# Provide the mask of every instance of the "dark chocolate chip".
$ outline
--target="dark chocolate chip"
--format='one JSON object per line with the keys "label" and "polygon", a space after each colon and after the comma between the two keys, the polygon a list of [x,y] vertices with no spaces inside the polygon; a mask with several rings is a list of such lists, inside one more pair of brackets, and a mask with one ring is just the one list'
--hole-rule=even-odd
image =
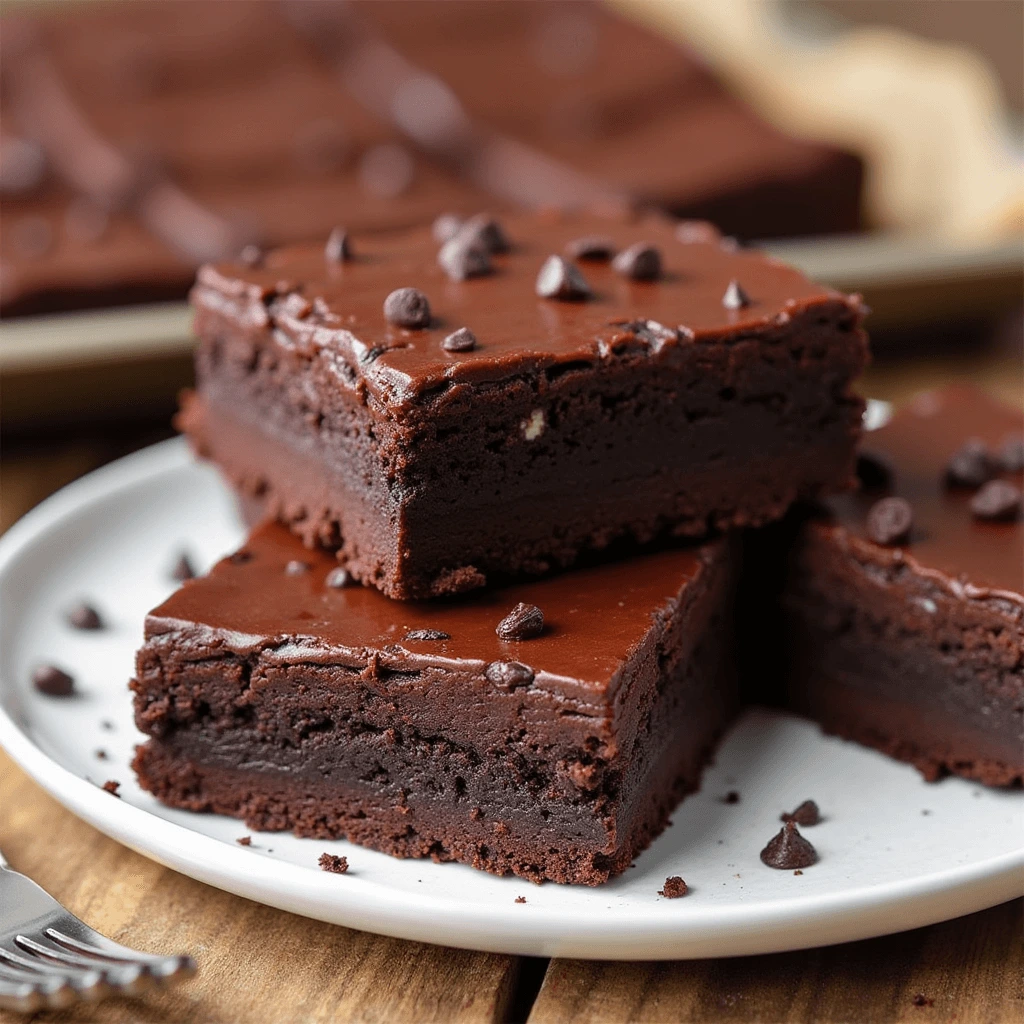
{"label": "dark chocolate chip", "polygon": [[1004,471],[1009,473],[1024,471],[1024,435],[1009,435],[1003,440],[998,453],[998,460],[1000,468]]}
{"label": "dark chocolate chip", "polygon": [[529,667],[517,662],[506,662],[500,661],[490,663],[485,670],[485,676],[491,683],[503,690],[511,691],[521,687],[528,686],[534,680],[534,672]]}
{"label": "dark chocolate chip", "polygon": [[817,825],[821,821],[819,807],[814,800],[804,800],[792,813],[784,813],[779,817],[783,822],[792,821],[799,825],[807,827]]}
{"label": "dark chocolate chip", "polygon": [[242,846],[251,846],[252,842],[252,837],[247,835],[236,839],[236,843]]}
{"label": "dark chocolate chip", "polygon": [[331,873],[342,874],[347,873],[349,865],[346,857],[330,854],[325,852],[319,857],[318,864],[322,871]]}
{"label": "dark chocolate chip", "polygon": [[119,787],[120,789],[120,783],[113,780],[108,780],[103,784],[102,789],[106,792],[116,797],[120,798]]}
{"label": "dark chocolate chip", "polygon": [[293,576],[301,575],[309,571],[310,565],[306,562],[299,560],[291,560],[286,565],[284,570],[286,575]]}
{"label": "dark chocolate chip", "polygon": [[443,631],[432,629],[414,629],[406,633],[405,640],[426,641],[442,641],[450,639],[450,634]]}
{"label": "dark chocolate chip", "polygon": [[506,234],[497,220],[487,214],[477,214],[465,221],[458,231],[459,237],[475,243],[489,253],[503,253],[508,252],[511,246]]}
{"label": "dark chocolate chip", "polygon": [[436,242],[443,245],[457,234],[464,222],[462,218],[452,213],[443,213],[434,220],[432,227],[432,235]]}
{"label": "dark chocolate chip", "polygon": [[340,589],[349,585],[350,581],[350,577],[348,572],[345,568],[338,567],[330,571],[325,578],[325,584],[328,588],[335,589]]}
{"label": "dark chocolate chip", "polygon": [[182,553],[173,567],[171,571],[171,577],[179,582],[183,582],[195,578],[196,573],[191,561],[186,553]]}
{"label": "dark chocolate chip", "polygon": [[467,237],[463,233],[459,233],[442,246],[437,257],[437,262],[450,280],[461,281],[488,274],[493,270],[489,252],[477,240]]}
{"label": "dark chocolate chip", "polygon": [[404,287],[392,291],[387,297],[384,303],[384,314],[388,322],[400,327],[411,329],[422,329],[430,323],[431,315],[429,302],[425,294],[417,289],[409,287]]}
{"label": "dark chocolate chip", "polygon": [[1004,521],[1016,519],[1021,510],[1021,490],[1006,480],[996,479],[985,483],[972,497],[970,503],[971,511],[975,518],[993,521]]}
{"label": "dark chocolate chip", "polygon": [[348,261],[352,258],[352,249],[348,233],[342,227],[335,227],[331,232],[325,245],[324,256],[327,262],[336,264]]}
{"label": "dark chocolate chip", "polygon": [[592,293],[586,281],[576,266],[559,256],[553,255],[548,257],[541,268],[536,281],[536,294],[541,297],[567,301],[588,299]]}
{"label": "dark chocolate chip", "polygon": [[657,893],[666,898],[673,899],[682,897],[687,895],[688,891],[688,887],[684,880],[679,876],[670,876],[665,879],[664,888]]}
{"label": "dark chocolate chip", "polygon": [[899,497],[886,497],[876,502],[870,509],[867,516],[866,527],[869,537],[878,544],[890,546],[902,543],[908,539],[913,522],[913,512],[909,502]]}
{"label": "dark chocolate chip", "polygon": [[722,798],[722,802],[726,804],[733,805],[740,802],[740,794],[736,791],[730,791]]}
{"label": "dark chocolate chip", "polygon": [[875,491],[885,489],[891,485],[893,477],[892,469],[888,461],[876,453],[862,452],[857,455],[856,468],[856,474],[864,491]]}
{"label": "dark chocolate chip", "polygon": [[69,610],[67,614],[67,621],[75,629],[91,631],[100,630],[104,628],[103,620],[97,610],[89,604],[82,602]]}
{"label": "dark chocolate chip", "polygon": [[544,617],[542,611],[536,606],[519,602],[497,626],[496,632],[500,639],[508,641],[521,641],[539,636],[544,630]]}
{"label": "dark chocolate chip", "polygon": [[519,896],[515,898],[514,902],[518,904],[524,904],[527,902],[526,898],[522,896]]}
{"label": "dark chocolate chip", "polygon": [[600,236],[589,236],[574,240],[566,246],[566,253],[572,258],[583,261],[604,262],[612,260],[616,254],[615,245],[611,239]]}
{"label": "dark chocolate chip", "polygon": [[729,284],[722,298],[722,305],[729,310],[737,310],[749,306],[751,302],[750,298],[737,280],[733,279]]}
{"label": "dark chocolate chip", "polygon": [[760,854],[761,862],[772,868],[788,870],[807,867],[817,862],[818,857],[813,845],[800,834],[793,821],[787,821],[777,835],[772,838]]}
{"label": "dark chocolate chip", "polygon": [[263,262],[264,254],[263,250],[257,245],[253,244],[249,244],[244,246],[239,254],[239,261],[244,265],[248,267],[253,268],[260,266]]}
{"label": "dark chocolate chip", "polygon": [[49,696],[60,697],[70,696],[74,690],[74,678],[66,672],[53,665],[40,665],[32,671],[32,681],[35,688],[40,692]]}
{"label": "dark chocolate chip", "polygon": [[662,263],[660,251],[655,247],[647,243],[639,242],[620,252],[615,258],[612,265],[614,270],[620,274],[630,279],[640,281],[649,281],[657,279],[661,275]]}
{"label": "dark chocolate chip", "polygon": [[474,333],[467,328],[463,327],[448,335],[442,342],[442,348],[448,352],[465,352],[472,351],[477,346],[477,339]]}
{"label": "dark chocolate chip", "polygon": [[946,466],[945,477],[946,485],[952,487],[977,488],[992,478],[994,470],[986,445],[980,439],[970,439],[952,456]]}

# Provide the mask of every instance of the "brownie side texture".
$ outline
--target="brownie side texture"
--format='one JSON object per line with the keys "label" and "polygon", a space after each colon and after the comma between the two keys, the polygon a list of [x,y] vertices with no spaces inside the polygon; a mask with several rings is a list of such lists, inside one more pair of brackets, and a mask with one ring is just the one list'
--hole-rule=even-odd
{"label": "brownie side texture", "polygon": [[[501,874],[597,885],[622,870],[663,828],[678,799],[698,786],[701,769],[738,706],[730,630],[735,547],[718,541],[696,555],[675,551],[581,571],[573,586],[562,577],[444,605],[398,605],[365,588],[324,588],[333,561],[323,554],[310,555],[279,525],[259,529],[246,547],[246,562],[223,561],[209,578],[192,582],[149,617],[134,684],[137,725],[151,737],[134,762],[142,785],[170,805],[243,817],[251,828],[292,830],[303,836],[343,837],[391,854],[460,861]],[[545,613],[546,633],[537,639],[506,645],[493,636],[499,608],[531,597]],[[404,640],[409,623],[422,630],[428,622],[449,640]],[[301,557],[313,563],[301,577],[286,576],[282,566]],[[632,603],[627,581],[630,572],[648,575]],[[496,651],[519,666],[511,675],[494,668]],[[257,612],[237,610],[258,589]],[[263,630],[276,616],[280,628]]]}

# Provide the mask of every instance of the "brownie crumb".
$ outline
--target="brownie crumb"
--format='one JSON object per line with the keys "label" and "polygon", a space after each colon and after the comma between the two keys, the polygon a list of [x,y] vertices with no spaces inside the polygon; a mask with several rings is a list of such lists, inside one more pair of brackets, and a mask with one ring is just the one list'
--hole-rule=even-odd
{"label": "brownie crumb", "polygon": [[678,876],[670,876],[665,879],[664,888],[657,893],[666,898],[673,899],[682,897],[687,895],[688,891],[688,886],[682,878]]}
{"label": "brownie crumb", "polygon": [[792,821],[801,826],[813,826],[819,824],[821,819],[819,808],[814,800],[804,800],[792,813],[783,813],[779,819],[784,822]]}
{"label": "brownie crumb", "polygon": [[383,309],[386,320],[393,325],[409,329],[422,329],[429,325],[431,318],[429,301],[424,293],[415,288],[406,287],[393,290],[385,300]]}
{"label": "brownie crumb", "polygon": [[290,560],[285,567],[285,574],[289,576],[297,576],[306,573],[310,568],[309,564],[301,560]]}
{"label": "brownie crumb", "polygon": [[104,628],[104,623],[98,611],[92,605],[82,601],[67,612],[67,622],[75,629],[90,631],[100,630]]}
{"label": "brownie crumb", "polygon": [[947,486],[961,488],[978,488],[993,477],[993,466],[986,446],[981,440],[974,438],[969,440],[950,458],[945,471],[945,481]]}
{"label": "brownie crumb", "polygon": [[491,662],[485,669],[485,676],[489,681],[500,689],[510,691],[520,687],[529,685],[534,680],[534,672],[528,666],[515,662],[499,662]]}
{"label": "brownie crumb", "polygon": [[801,876],[805,873],[800,869],[797,869],[793,871],[794,876]]}
{"label": "brownie crumb", "polygon": [[867,452],[862,452],[857,455],[856,468],[856,474],[863,490],[870,492],[887,488],[892,484],[893,472],[889,463],[881,456],[875,453]]}
{"label": "brownie crumb", "polygon": [[474,350],[477,344],[477,339],[474,333],[467,328],[463,327],[450,334],[443,339],[441,346],[444,351],[451,352],[466,352]]}
{"label": "brownie crumb", "polygon": [[558,255],[550,255],[539,270],[535,288],[538,297],[567,301],[587,300],[592,294],[588,284],[578,268]]}
{"label": "brownie crumb", "polygon": [[657,248],[647,243],[641,242],[633,245],[624,250],[615,257],[612,266],[615,271],[631,280],[644,281],[654,280],[661,276],[662,268],[661,253]]}
{"label": "brownie crumb", "polygon": [[455,236],[463,225],[463,219],[454,213],[443,213],[434,220],[432,227],[432,234],[435,241],[442,245]]}
{"label": "brownie crumb", "polygon": [[415,629],[405,633],[405,640],[432,641],[442,641],[450,639],[450,634],[441,630],[429,629]]}
{"label": "brownie crumb", "polygon": [[767,866],[777,869],[790,869],[808,867],[817,862],[818,857],[813,845],[800,834],[793,821],[787,821],[781,830],[769,842],[760,854],[761,861]]}
{"label": "brownie crumb", "polygon": [[728,285],[722,299],[722,303],[723,307],[729,310],[737,310],[751,305],[751,299],[742,287],[738,281],[734,279]]}
{"label": "brownie crumb", "polygon": [[1021,492],[1019,488],[1004,480],[996,479],[985,483],[970,500],[971,511],[975,518],[990,521],[1007,521],[1015,519],[1021,511]]}
{"label": "brownie crumb", "polygon": [[536,606],[519,602],[496,627],[496,632],[499,638],[506,641],[520,641],[529,639],[539,636],[544,630],[544,617],[542,611]]}
{"label": "brownie crumb", "polygon": [[325,260],[329,263],[342,263],[348,261],[352,258],[352,249],[348,233],[342,227],[335,227],[331,232],[326,243],[324,253]]}
{"label": "brownie crumb", "polygon": [[349,574],[346,569],[338,567],[332,570],[328,573],[325,579],[325,584],[328,588],[335,589],[340,589],[345,587],[349,584],[350,580]]}
{"label": "brownie crumb", "polygon": [[489,251],[478,241],[460,232],[443,245],[437,256],[438,264],[450,280],[457,282],[489,274],[493,269]]}
{"label": "brownie crumb", "polygon": [[741,798],[739,793],[734,790],[728,792],[721,798],[721,802],[725,804],[730,804],[730,805],[739,803]]}
{"label": "brownie crumb", "polygon": [[1003,471],[1012,473],[1024,471],[1024,434],[1019,435],[1009,435],[1003,440],[998,453],[999,465]]}
{"label": "brownie crumb", "polygon": [[349,865],[346,856],[339,856],[327,853],[322,853],[318,861],[319,867],[326,872],[340,874],[347,873]]}
{"label": "brownie crumb", "polygon": [[571,241],[566,247],[566,253],[572,258],[582,261],[607,262],[613,259],[616,253],[615,246],[611,239],[600,236],[588,236]]}
{"label": "brownie crumb", "polygon": [[94,755],[98,760],[107,760],[108,756],[107,752],[103,748],[99,748],[95,750]]}
{"label": "brownie crumb", "polygon": [[917,1007],[930,1007],[934,1005],[934,999],[929,998],[920,993],[913,995],[912,1004]]}
{"label": "brownie crumb", "polygon": [[171,575],[173,579],[179,582],[183,582],[195,578],[196,572],[187,553],[182,552],[179,556],[171,571]]}
{"label": "brownie crumb", "polygon": [[516,897],[514,902],[518,904],[524,904],[527,902],[526,898],[522,896]]}
{"label": "brownie crumb", "polygon": [[116,797],[120,798],[119,787],[120,789],[120,783],[113,780],[108,780],[103,784],[102,789],[106,792]]}
{"label": "brownie crumb", "polygon": [[251,836],[246,835],[236,839],[236,843],[242,846],[248,847],[252,845],[252,840]]}
{"label": "brownie crumb", "polygon": [[74,677],[52,664],[37,666],[32,673],[32,682],[37,691],[52,697],[70,697],[74,691]]}
{"label": "brownie crumb", "polygon": [[887,497],[876,502],[868,512],[866,526],[869,537],[880,545],[891,546],[903,543],[908,539],[913,522],[913,513],[911,505],[905,499],[898,497]]}

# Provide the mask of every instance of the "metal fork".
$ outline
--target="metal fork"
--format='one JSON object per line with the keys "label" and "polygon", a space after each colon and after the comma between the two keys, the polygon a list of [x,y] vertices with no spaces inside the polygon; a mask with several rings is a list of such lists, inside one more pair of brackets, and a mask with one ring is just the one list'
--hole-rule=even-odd
{"label": "metal fork", "polygon": [[66,910],[35,883],[11,869],[0,852],[0,1009],[28,1012],[65,1007],[79,1001],[96,1001],[116,992],[134,996],[149,989],[192,977],[197,966],[190,956],[156,956],[131,950],[100,935]]}

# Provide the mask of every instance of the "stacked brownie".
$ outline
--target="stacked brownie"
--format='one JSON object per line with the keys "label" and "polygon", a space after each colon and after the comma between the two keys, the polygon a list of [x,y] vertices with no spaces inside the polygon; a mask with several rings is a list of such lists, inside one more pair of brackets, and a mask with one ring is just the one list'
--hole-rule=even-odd
{"label": "stacked brownie", "polygon": [[764,256],[735,248],[707,224],[552,214],[502,220],[480,215],[385,238],[334,233],[328,243],[273,251],[255,265],[221,264],[204,267],[193,292],[200,342],[197,391],[185,401],[181,422],[198,450],[215,461],[252,511],[270,514],[244,547],[150,614],[134,683],[138,726],[151,737],[135,762],[142,784],[171,805],[238,815],[254,827],[345,838],[397,855],[434,857],[539,880],[597,884],[620,872],[662,830],[678,798],[698,786],[702,767],[740,705],[733,632],[741,528],[777,520],[797,500],[812,500],[851,485],[863,403],[848,390],[867,358],[861,305]]}

